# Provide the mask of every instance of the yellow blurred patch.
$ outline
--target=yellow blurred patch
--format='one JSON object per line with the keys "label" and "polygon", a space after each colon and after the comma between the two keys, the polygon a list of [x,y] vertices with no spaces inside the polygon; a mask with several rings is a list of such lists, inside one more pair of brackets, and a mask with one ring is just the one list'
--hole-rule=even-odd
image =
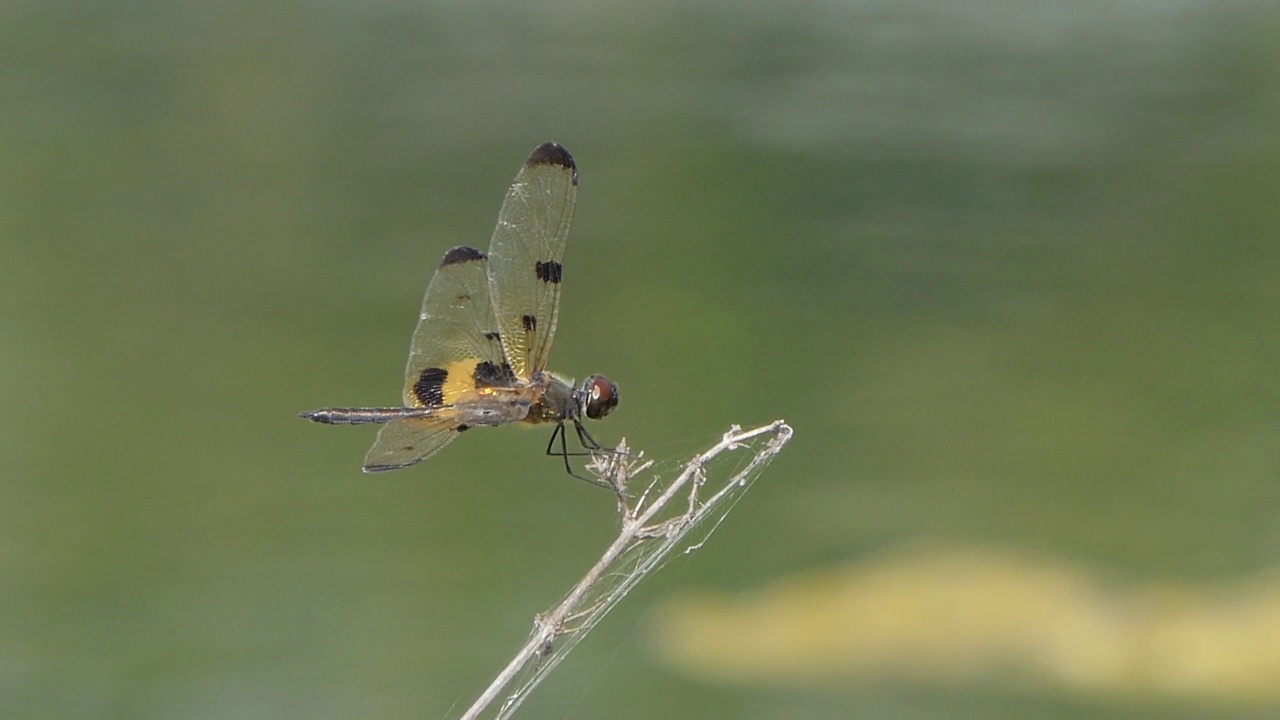
{"label": "yellow blurred patch", "polygon": [[1212,591],[1178,586],[1109,587],[1086,569],[1040,562],[979,550],[918,550],[862,564],[790,578],[741,596],[700,595],[671,601],[660,609],[655,635],[657,652],[668,662],[691,674],[728,682],[832,684],[892,677],[931,682],[1027,680],[1086,691],[1152,698],[1187,697],[1233,701],[1280,700],[1280,578],[1257,579]]}

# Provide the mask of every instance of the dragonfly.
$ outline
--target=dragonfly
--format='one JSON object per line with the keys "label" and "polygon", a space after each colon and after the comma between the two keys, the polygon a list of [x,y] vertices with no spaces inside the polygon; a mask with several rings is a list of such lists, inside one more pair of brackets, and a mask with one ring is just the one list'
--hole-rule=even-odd
{"label": "dragonfly", "polygon": [[[587,431],[582,419],[600,420],[612,412],[619,402],[618,385],[601,374],[590,375],[579,385],[546,369],[556,329],[564,270],[563,257],[576,202],[579,175],[574,159],[565,147],[551,141],[538,146],[528,157],[505,196],[487,254],[467,245],[447,251],[429,283],[411,342],[401,407],[334,407],[302,412],[299,416],[316,422],[340,425],[383,424],[363,463],[363,471],[373,473],[408,467],[428,459],[468,429],[518,423],[555,425],[545,454],[563,457],[566,471],[579,479],[568,458],[607,450]],[[566,423],[571,424],[584,452],[569,453]]]}

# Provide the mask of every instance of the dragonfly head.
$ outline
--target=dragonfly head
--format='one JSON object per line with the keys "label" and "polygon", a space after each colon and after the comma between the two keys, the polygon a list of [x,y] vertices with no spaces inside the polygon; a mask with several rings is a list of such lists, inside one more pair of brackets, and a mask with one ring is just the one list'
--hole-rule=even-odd
{"label": "dragonfly head", "polygon": [[595,420],[603,419],[617,406],[619,399],[618,385],[605,376],[597,374],[587,377],[578,393],[579,410],[588,418]]}

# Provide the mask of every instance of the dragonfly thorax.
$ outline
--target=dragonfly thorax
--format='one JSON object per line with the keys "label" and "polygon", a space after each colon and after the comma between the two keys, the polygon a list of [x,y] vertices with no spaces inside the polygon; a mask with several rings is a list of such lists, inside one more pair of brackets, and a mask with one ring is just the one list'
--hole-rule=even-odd
{"label": "dragonfly thorax", "polygon": [[616,383],[601,375],[591,375],[578,387],[573,382],[548,373],[535,373],[531,383],[535,385],[543,384],[545,388],[538,400],[530,409],[525,421],[530,423],[579,421],[584,417],[594,420],[603,419],[618,405],[618,389]]}

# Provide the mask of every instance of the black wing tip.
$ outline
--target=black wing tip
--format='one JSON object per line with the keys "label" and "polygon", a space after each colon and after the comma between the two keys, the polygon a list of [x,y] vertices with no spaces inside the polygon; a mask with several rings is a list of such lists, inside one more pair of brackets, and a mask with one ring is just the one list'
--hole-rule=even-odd
{"label": "black wing tip", "polygon": [[536,148],[529,156],[526,165],[532,167],[540,165],[557,165],[572,171],[572,182],[576,185],[578,181],[578,174],[576,164],[572,156],[566,148],[555,142],[546,142]]}
{"label": "black wing tip", "polygon": [[485,259],[486,255],[478,249],[467,246],[460,246],[452,249],[447,252],[440,263],[440,267],[444,267],[450,265],[459,263]]}

